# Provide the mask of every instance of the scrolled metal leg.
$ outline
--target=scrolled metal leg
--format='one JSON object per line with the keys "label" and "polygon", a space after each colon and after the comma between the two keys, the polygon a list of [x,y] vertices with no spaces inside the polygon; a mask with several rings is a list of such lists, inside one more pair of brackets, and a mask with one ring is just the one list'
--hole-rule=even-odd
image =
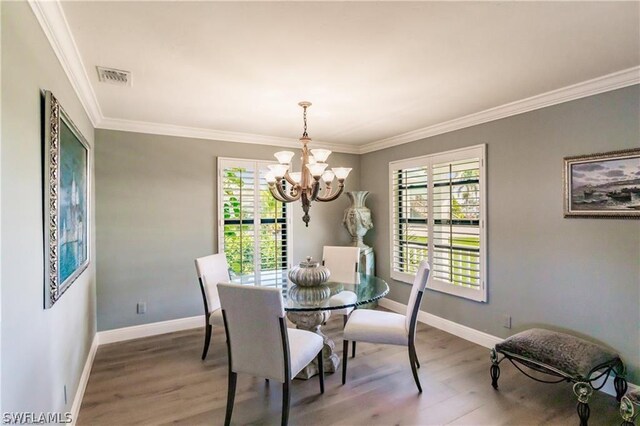
{"label": "scrolled metal leg", "polygon": [[588,383],[583,382],[579,382],[574,384],[573,389],[574,394],[578,397],[578,403],[576,408],[578,415],[580,419],[580,426],[587,426],[590,413],[590,409],[588,403],[590,397],[593,393],[593,387]]}
{"label": "scrolled metal leg", "polygon": [[627,391],[628,387],[627,380],[623,377],[616,376],[614,380],[614,387],[616,391],[616,398],[618,402],[621,402],[622,397],[624,396]]}
{"label": "scrolled metal leg", "polygon": [[632,402],[626,395],[621,398],[620,414],[624,421],[623,420],[622,426],[634,426],[634,422],[635,418],[638,414],[635,410],[634,404]]}
{"label": "scrolled metal leg", "polygon": [[490,374],[492,382],[491,383],[492,387],[497,390],[498,388],[498,380],[500,376],[500,371],[498,358],[495,349],[491,349],[490,356],[492,362],[492,366],[490,368]]}

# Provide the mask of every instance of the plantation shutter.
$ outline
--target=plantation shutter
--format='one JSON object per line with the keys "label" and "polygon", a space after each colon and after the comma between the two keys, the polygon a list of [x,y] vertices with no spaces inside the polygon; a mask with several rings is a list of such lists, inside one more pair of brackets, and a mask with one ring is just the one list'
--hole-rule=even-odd
{"label": "plantation shutter", "polygon": [[290,234],[287,212],[287,205],[277,201],[270,195],[263,171],[269,162],[227,159],[218,160],[219,180],[219,249],[225,252],[231,272],[244,282],[265,285],[274,285],[286,279],[286,272],[289,266],[288,243]]}
{"label": "plantation shutter", "polygon": [[472,158],[453,162],[442,163],[433,165],[433,243],[434,249],[432,265],[432,271],[434,278],[459,286],[475,288],[480,288],[480,187],[479,183],[480,169],[480,158]]}
{"label": "plantation shutter", "polygon": [[485,277],[486,273],[486,234],[484,223],[486,207],[484,189],[484,161],[485,145],[389,163],[390,179],[391,278],[411,283],[421,260],[428,259],[432,270],[428,288],[480,301],[486,301]]}
{"label": "plantation shutter", "polygon": [[392,219],[394,224],[392,250],[392,269],[405,274],[415,274],[420,260],[428,258],[428,185],[427,166],[401,168],[393,171],[391,177],[393,194],[392,199]]}

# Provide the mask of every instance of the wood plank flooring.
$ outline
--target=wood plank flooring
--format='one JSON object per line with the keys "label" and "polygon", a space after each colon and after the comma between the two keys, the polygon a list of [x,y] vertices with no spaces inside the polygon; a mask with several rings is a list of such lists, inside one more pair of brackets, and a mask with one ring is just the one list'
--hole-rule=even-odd
{"label": "wood plank flooring", "polygon": [[[413,381],[406,348],[359,343],[357,358],[349,359],[346,385],[342,387],[339,373],[326,376],[325,394],[320,396],[317,378],[306,381],[293,380],[290,425],[579,425],[570,384],[545,385],[526,378],[507,362],[503,363],[499,392],[490,387],[489,369],[490,363],[487,349],[423,324],[419,324],[416,345],[421,367],[418,371],[424,391],[420,396]],[[224,422],[227,382],[227,361],[224,331],[218,327],[214,332],[207,360],[200,360],[204,331],[197,329],[102,346],[98,349],[78,419],[78,425],[220,425]],[[263,379],[239,375],[232,424],[280,424],[281,385],[277,383],[266,384]],[[591,413],[590,425],[620,425],[616,398],[597,392],[590,401]],[[331,318],[324,331],[335,339],[337,348],[341,348],[342,318]]]}

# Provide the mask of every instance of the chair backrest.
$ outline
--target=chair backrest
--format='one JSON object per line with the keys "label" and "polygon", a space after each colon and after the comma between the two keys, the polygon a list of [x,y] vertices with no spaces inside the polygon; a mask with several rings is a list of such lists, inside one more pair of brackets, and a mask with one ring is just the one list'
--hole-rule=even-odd
{"label": "chair backrest", "polygon": [[359,281],[359,276],[360,248],[349,246],[344,247],[338,246],[324,246],[323,251],[323,263],[330,271],[330,276],[329,281],[350,284],[357,284]]}
{"label": "chair backrest", "polygon": [[280,289],[271,287],[264,287],[249,285],[241,285],[220,283],[218,287],[227,336],[232,371],[277,380],[284,383],[286,377],[285,370],[291,370],[285,367],[285,361],[288,361],[288,346],[284,308]]}
{"label": "chair backrest", "polygon": [[229,282],[230,280],[228,265],[225,253],[221,253],[215,254],[195,259],[196,270],[203,292],[207,306],[208,314],[220,308],[220,303],[217,290],[217,284],[221,282]]}
{"label": "chair backrest", "polygon": [[430,268],[427,260],[422,260],[420,263],[413,283],[409,300],[407,307],[406,320],[405,326],[408,333],[411,327],[412,315],[415,309],[419,309],[422,299],[418,300],[418,296],[419,292],[424,292],[430,273]]}

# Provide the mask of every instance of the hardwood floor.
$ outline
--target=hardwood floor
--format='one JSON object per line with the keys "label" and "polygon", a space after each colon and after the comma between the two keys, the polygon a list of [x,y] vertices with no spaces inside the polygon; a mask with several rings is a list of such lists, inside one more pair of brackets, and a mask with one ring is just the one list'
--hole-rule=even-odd
{"label": "hardwood floor", "polygon": [[[324,395],[319,395],[317,379],[293,381],[290,425],[445,425],[577,425],[576,403],[570,384],[544,385],[526,378],[507,362],[503,363],[498,392],[490,386],[489,368],[490,363],[487,349],[423,324],[419,324],[416,345],[421,367],[418,371],[424,392],[419,396],[413,380],[406,347],[358,343],[358,357],[349,360],[346,385],[342,387],[339,372],[326,377]],[[226,404],[227,364],[224,330],[217,328],[214,332],[207,360],[200,361],[204,331],[197,329],[102,346],[98,349],[78,420],[78,425],[180,424],[185,425],[223,425]],[[264,380],[239,374],[232,424],[280,424],[281,390],[280,383],[266,384]],[[613,425],[621,423],[615,398],[596,391],[590,402],[591,412],[590,425]],[[336,339],[336,348],[341,348],[342,319],[336,317],[329,320],[324,331]]]}

